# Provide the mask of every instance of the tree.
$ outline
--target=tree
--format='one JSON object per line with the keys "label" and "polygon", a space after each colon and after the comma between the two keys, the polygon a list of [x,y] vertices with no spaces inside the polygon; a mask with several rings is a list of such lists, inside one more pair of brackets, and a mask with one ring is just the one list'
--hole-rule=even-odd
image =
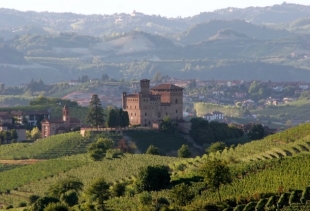
{"label": "tree", "polygon": [[14,129],[10,131],[11,135],[10,133],[11,139],[16,140],[18,139],[18,135],[16,130]]}
{"label": "tree", "polygon": [[116,108],[112,108],[114,109],[110,109],[108,114],[107,125],[107,126],[111,128],[115,128],[119,126],[119,113]]}
{"label": "tree", "polygon": [[130,123],[129,118],[128,112],[123,110],[124,109],[120,109],[119,112],[120,125],[118,125],[122,128],[128,127]]}
{"label": "tree", "polygon": [[226,144],[223,142],[214,142],[216,143],[212,143],[206,150],[206,151],[209,155],[211,152],[215,152],[224,150],[226,148]]}
{"label": "tree", "polygon": [[76,192],[82,191],[83,187],[83,184],[79,179],[71,177],[59,181],[51,186],[50,187],[48,191],[49,195],[54,197],[56,198],[60,198],[62,194],[64,194],[69,191],[73,191],[72,190]]}
{"label": "tree", "polygon": [[60,201],[58,199],[53,197],[45,196],[46,197],[41,197],[34,202],[30,208],[29,211],[44,211],[44,208],[48,206],[48,204],[52,203],[56,203]]}
{"label": "tree", "polygon": [[89,106],[89,110],[86,119],[87,123],[91,124],[92,126],[97,127],[102,126],[104,122],[104,115],[102,106],[100,100],[96,94],[93,94],[90,101]]}
{"label": "tree", "polygon": [[99,178],[93,182],[89,187],[86,192],[94,201],[96,201],[99,206],[99,209],[103,211],[105,210],[105,204],[104,204],[107,199],[109,199],[110,196],[109,185],[105,180],[104,178]]}
{"label": "tree", "polygon": [[178,151],[178,157],[181,158],[189,158],[191,156],[191,152],[190,151],[188,145],[183,144],[179,150]]}
{"label": "tree", "polygon": [[146,151],[146,154],[159,155],[160,154],[159,151],[158,147],[153,146],[155,145],[150,145]]}
{"label": "tree", "polygon": [[36,127],[32,129],[31,132],[31,137],[33,140],[37,140],[37,139],[41,138],[42,134],[41,136],[41,132],[38,127]]}
{"label": "tree", "polygon": [[176,130],[176,126],[171,120],[169,116],[165,116],[167,117],[164,117],[162,122],[161,123],[160,128],[162,131],[171,132],[175,132]]}
{"label": "tree", "polygon": [[221,202],[220,188],[222,185],[231,184],[232,182],[232,177],[230,173],[230,169],[224,161],[216,159],[217,160],[210,160],[207,162],[201,167],[201,171],[204,177],[204,181],[208,188],[209,188],[214,191],[218,192],[219,199]]}
{"label": "tree", "polygon": [[88,149],[88,153],[89,153],[91,158],[95,161],[103,160],[101,159],[104,158],[108,149],[112,149],[114,147],[114,143],[112,139],[106,138],[99,138],[98,140],[90,145]]}
{"label": "tree", "polygon": [[251,128],[248,134],[249,138],[252,140],[258,140],[264,138],[265,134],[264,127],[260,124],[254,124]]}
{"label": "tree", "polygon": [[170,192],[170,196],[172,199],[177,205],[184,206],[190,202],[194,197],[194,195],[192,191],[190,190],[189,186],[184,183],[182,183],[173,187]]}
{"label": "tree", "polygon": [[140,168],[137,179],[136,184],[137,189],[140,191],[158,191],[164,188],[168,185],[170,184],[170,179],[169,168],[166,166],[161,165],[157,165],[155,166],[148,166]]}

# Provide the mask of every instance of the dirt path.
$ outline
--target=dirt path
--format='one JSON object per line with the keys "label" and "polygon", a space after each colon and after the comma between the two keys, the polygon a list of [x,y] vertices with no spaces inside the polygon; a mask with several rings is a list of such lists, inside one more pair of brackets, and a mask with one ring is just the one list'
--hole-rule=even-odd
{"label": "dirt path", "polygon": [[25,160],[0,160],[0,163],[3,164],[8,164],[21,165],[25,165],[32,164],[43,161],[44,160],[34,159],[27,159]]}

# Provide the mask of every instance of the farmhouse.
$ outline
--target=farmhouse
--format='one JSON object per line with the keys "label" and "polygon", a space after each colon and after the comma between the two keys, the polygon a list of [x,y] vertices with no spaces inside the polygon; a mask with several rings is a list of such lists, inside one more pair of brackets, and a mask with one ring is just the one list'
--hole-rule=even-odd
{"label": "farmhouse", "polygon": [[45,138],[50,136],[53,135],[67,132],[74,128],[80,127],[81,125],[81,123],[79,119],[73,118],[70,117],[70,112],[69,108],[66,103],[65,106],[63,108],[62,118],[58,119],[45,119],[41,121],[42,127],[42,138]]}
{"label": "farmhouse", "polygon": [[152,127],[153,123],[163,119],[165,116],[169,116],[173,120],[182,120],[183,116],[183,88],[176,86],[172,84],[161,84],[150,88],[150,80],[144,79],[140,81],[140,92],[138,93],[128,94],[124,91],[122,98],[122,108],[128,112],[131,125],[138,125]]}

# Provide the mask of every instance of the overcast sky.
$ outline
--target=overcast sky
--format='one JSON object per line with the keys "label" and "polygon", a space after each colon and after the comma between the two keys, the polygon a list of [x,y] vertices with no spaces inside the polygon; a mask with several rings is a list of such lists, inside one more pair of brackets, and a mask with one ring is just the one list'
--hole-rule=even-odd
{"label": "overcast sky", "polygon": [[[270,6],[276,4],[282,4],[284,0],[0,0],[0,8],[10,8],[25,11],[29,10],[34,11],[67,12],[86,14],[103,14],[126,13],[130,13],[134,10],[147,14],[152,14],[170,17],[175,17],[180,16],[184,17],[196,15],[202,12],[231,7],[243,8],[251,6]],[[310,5],[310,0],[288,0],[287,3],[293,3],[306,5]]]}

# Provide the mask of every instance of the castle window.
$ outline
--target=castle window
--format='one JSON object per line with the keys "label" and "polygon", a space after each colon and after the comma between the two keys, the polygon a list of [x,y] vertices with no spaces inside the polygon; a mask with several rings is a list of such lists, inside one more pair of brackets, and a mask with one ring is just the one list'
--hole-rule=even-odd
{"label": "castle window", "polygon": [[161,114],[162,113],[158,113],[158,118],[160,118]]}
{"label": "castle window", "polygon": [[178,113],[178,110],[176,110],[176,113]]}
{"label": "castle window", "polygon": [[145,116],[147,116],[147,113],[145,113]]}
{"label": "castle window", "polygon": [[136,112],[135,115],[136,117]]}
{"label": "castle window", "polygon": [[178,99],[175,99],[175,104],[178,104]]}
{"label": "castle window", "polygon": [[131,115],[132,117],[132,112]]}
{"label": "castle window", "polygon": [[166,117],[168,115],[166,111]]}
{"label": "castle window", "polygon": [[135,108],[136,110],[136,105]]}

